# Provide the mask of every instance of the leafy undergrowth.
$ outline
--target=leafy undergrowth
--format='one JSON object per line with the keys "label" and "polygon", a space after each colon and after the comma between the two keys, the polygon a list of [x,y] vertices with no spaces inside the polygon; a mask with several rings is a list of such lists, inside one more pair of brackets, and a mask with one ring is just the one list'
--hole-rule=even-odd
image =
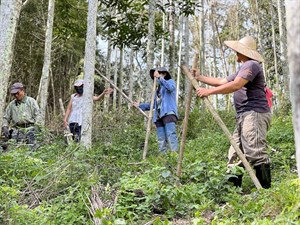
{"label": "leafy undergrowth", "polygon": [[[95,117],[93,148],[88,150],[81,146],[74,144],[67,146],[60,136],[45,134],[44,142],[38,150],[32,151],[26,146],[11,146],[9,151],[1,153],[0,158],[0,224],[60,224],[93,224],[91,213],[103,224],[126,224],[130,225],[151,224],[251,224],[299,224],[300,216],[300,182],[297,178],[295,163],[295,152],[291,116],[273,118],[272,126],[268,134],[269,148],[272,164],[273,188],[258,191],[247,174],[244,175],[242,188],[236,188],[227,183],[226,160],[229,144],[225,137],[208,113],[195,111],[190,116],[191,120],[185,150],[181,177],[177,176],[178,153],[158,154],[155,134],[153,130],[150,136],[147,160],[142,161],[143,145],[145,133],[144,120],[138,115],[129,112],[119,113],[115,116],[111,115]],[[233,115],[222,112],[221,116],[230,129],[233,129]],[[178,125],[178,133],[180,133],[181,121]]]}

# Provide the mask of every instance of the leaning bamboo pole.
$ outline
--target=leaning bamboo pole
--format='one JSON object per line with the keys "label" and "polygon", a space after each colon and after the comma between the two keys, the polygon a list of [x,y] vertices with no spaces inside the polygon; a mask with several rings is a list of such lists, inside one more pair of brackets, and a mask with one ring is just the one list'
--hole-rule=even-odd
{"label": "leaning bamboo pole", "polygon": [[155,95],[156,89],[157,78],[154,75],[153,86],[152,85],[151,99],[150,108],[148,121],[147,126],[146,136],[145,141],[143,155],[143,160],[147,159],[146,158],[147,153],[148,149],[148,142],[150,134],[152,122],[153,112],[153,108]]}
{"label": "leaning bamboo pole", "polygon": [[125,94],[111,81],[106,77],[102,74],[101,73],[99,70],[95,69],[96,72],[104,79],[111,84],[114,88],[115,89],[120,92],[122,96],[126,99],[136,108],[148,119],[148,118],[147,114],[138,107],[134,105],[134,102]]}
{"label": "leaning bamboo pole", "polygon": [[[193,86],[191,82],[189,82],[189,89],[186,103],[185,108],[185,115],[183,123],[183,128],[179,155],[177,169],[177,175],[178,177],[181,176],[182,168],[182,164],[185,146],[187,131],[188,122],[190,111],[191,102],[192,98]],[[196,70],[198,62],[199,58],[199,54],[195,52],[193,64],[192,68]]]}
{"label": "leaning bamboo pole", "polygon": [[[239,147],[232,137],[231,134],[226,126],[212,105],[207,97],[202,98],[206,106],[211,113],[214,118],[225,134],[228,139],[235,150],[238,156],[242,162],[245,167],[246,170],[249,174],[253,182],[257,189],[261,189],[262,187],[255,174],[252,168],[247,160]],[[181,69],[182,69],[184,74],[188,77],[195,89],[199,88],[199,84],[198,83],[194,77],[189,71],[189,70],[185,65],[181,65]]]}

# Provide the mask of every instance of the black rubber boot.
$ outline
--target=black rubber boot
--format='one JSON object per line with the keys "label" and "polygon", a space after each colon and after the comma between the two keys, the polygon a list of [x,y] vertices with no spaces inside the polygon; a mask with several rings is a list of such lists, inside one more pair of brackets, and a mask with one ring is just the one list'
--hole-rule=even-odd
{"label": "black rubber boot", "polygon": [[233,175],[236,177],[231,177],[227,180],[232,183],[233,183],[233,185],[237,187],[241,187],[242,183],[242,181],[243,175]]}
{"label": "black rubber boot", "polygon": [[260,183],[263,188],[267,189],[271,187],[271,175],[270,164],[262,164],[260,165],[254,167],[254,168],[256,171],[256,176]]}

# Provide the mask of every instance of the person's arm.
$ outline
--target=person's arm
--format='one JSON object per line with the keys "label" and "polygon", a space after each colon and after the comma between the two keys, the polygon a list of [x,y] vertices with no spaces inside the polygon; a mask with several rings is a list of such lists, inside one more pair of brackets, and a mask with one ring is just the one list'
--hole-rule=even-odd
{"label": "person's arm", "polygon": [[246,85],[246,84],[250,81],[241,77],[236,77],[232,82],[228,82],[222,85],[212,88],[206,89],[208,88],[199,88],[196,90],[199,97],[206,97],[213,94],[226,94],[234,92],[240,89]]}
{"label": "person's arm", "polygon": [[217,87],[218,86],[228,83],[227,79],[225,78],[220,78],[208,77],[200,74],[199,70],[193,69],[192,71],[196,80],[197,80],[208,85]]}
{"label": "person's arm", "polygon": [[101,94],[97,96],[93,96],[93,100],[95,101],[99,101],[101,99],[107,94],[111,94],[113,91],[113,89],[112,88],[108,88],[104,90]]}
{"label": "person's arm", "polygon": [[64,127],[67,127],[68,125],[68,119],[72,109],[72,96],[68,104],[66,112],[64,118]]}

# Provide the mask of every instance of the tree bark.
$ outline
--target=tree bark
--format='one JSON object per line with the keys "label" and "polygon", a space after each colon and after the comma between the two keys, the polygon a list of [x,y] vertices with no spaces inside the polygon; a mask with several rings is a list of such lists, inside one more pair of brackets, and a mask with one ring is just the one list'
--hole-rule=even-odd
{"label": "tree bark", "polygon": [[121,91],[120,93],[119,91],[118,100],[118,109],[121,113],[122,107],[122,96],[121,92],[123,92],[123,61],[124,47],[122,46],[120,50],[120,55],[119,72],[119,88]]}
{"label": "tree bark", "polygon": [[86,148],[90,148],[92,144],[92,125],[93,105],[94,83],[95,60],[96,54],[96,24],[97,14],[98,0],[89,0],[88,8],[87,25],[87,30],[85,50],[84,67],[84,88],[83,97],[84,105],[83,112],[82,137],[81,141]]}
{"label": "tree bark", "polygon": [[289,65],[289,69],[291,80],[291,94],[293,117],[294,134],[295,140],[296,152],[296,156],[298,176],[300,180],[300,94],[299,96],[300,90],[300,18],[299,14],[300,8],[300,1],[296,0],[285,0],[286,6],[287,30],[287,41],[288,45],[287,45]]}
{"label": "tree bark", "polygon": [[[111,48],[110,39],[108,39],[107,46],[107,50],[106,67],[106,76],[109,80],[110,79],[111,63]],[[110,99],[109,95],[105,95],[104,98],[104,112],[108,112],[109,104],[109,99]],[[109,82],[105,81],[105,88],[109,88],[110,86]]]}
{"label": "tree bark", "polygon": [[44,60],[42,75],[40,82],[40,94],[39,92],[40,100],[40,120],[42,121],[39,121],[41,125],[45,125],[46,111],[47,104],[48,98],[48,93],[50,76],[49,75],[51,64],[51,54],[52,40],[53,22],[54,16],[55,0],[49,0],[48,9],[48,15],[46,32],[45,39]]}
{"label": "tree bark", "polygon": [[[155,21],[155,8],[156,0],[151,0],[153,1],[149,1],[149,7],[148,11],[149,19],[148,28],[147,47],[147,69],[146,74],[148,75],[148,74],[150,70],[153,66],[154,58],[154,47]],[[149,89],[151,91],[152,81],[148,76],[146,77],[147,83],[147,88],[145,88],[146,92],[147,99],[149,99],[150,95]]]}
{"label": "tree bark", "polygon": [[175,74],[175,28],[174,24],[175,16],[175,11],[174,2],[173,0],[169,0],[169,37],[170,35],[169,44],[169,70],[170,74],[174,76]]}
{"label": "tree bark", "polygon": [[22,0],[1,0],[0,9],[0,27],[1,31],[0,40],[0,87],[1,85],[0,92],[0,126],[2,126],[3,118],[3,114],[5,107],[5,102],[7,94],[7,88],[9,84],[9,79],[11,74],[11,70],[13,58],[13,54],[16,30],[19,17],[22,6]]}

